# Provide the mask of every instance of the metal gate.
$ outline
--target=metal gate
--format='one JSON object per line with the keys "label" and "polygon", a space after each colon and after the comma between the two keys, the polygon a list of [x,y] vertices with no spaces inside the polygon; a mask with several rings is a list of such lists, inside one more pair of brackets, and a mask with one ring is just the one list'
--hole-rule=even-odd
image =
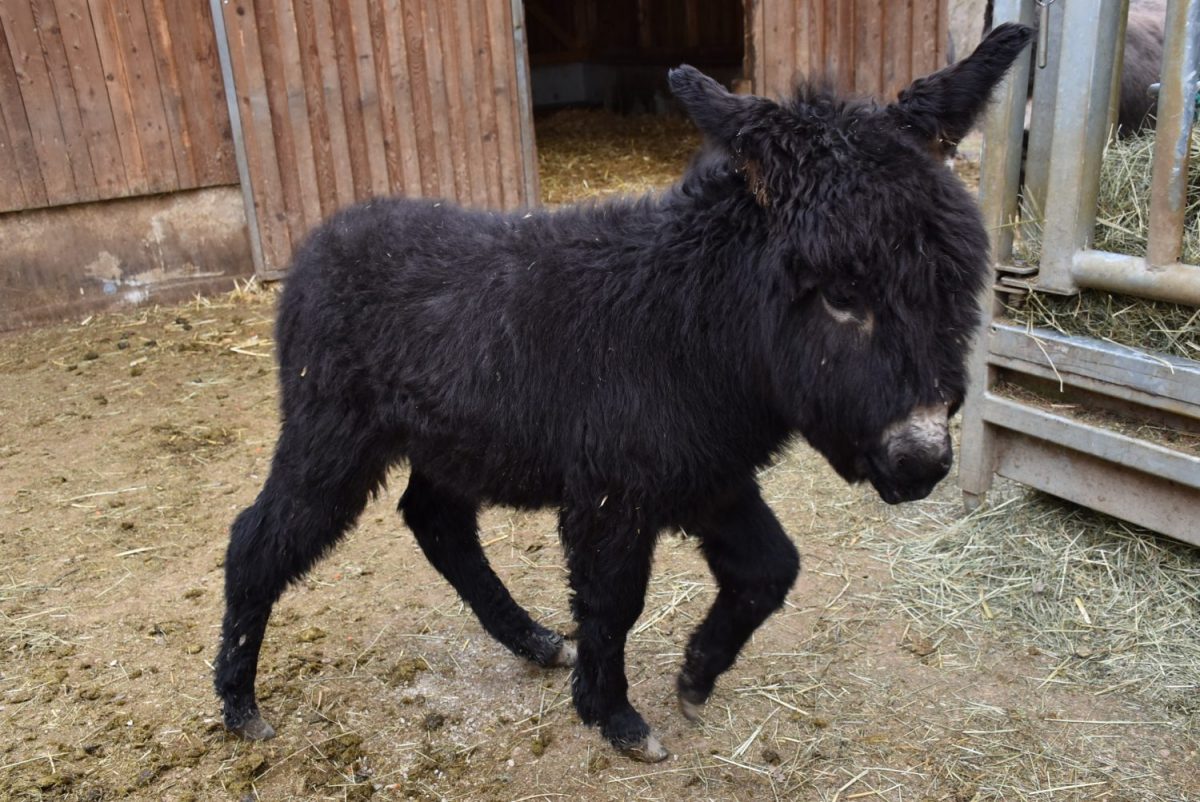
{"label": "metal gate", "polygon": [[[1084,287],[1200,307],[1200,267],[1181,262],[1189,145],[1196,104],[1200,0],[1169,0],[1153,163],[1146,257],[1093,250],[1099,170],[1115,107],[1128,0],[999,0],[995,20],[1032,22],[1041,6],[1048,44],[1044,66],[1036,67],[1023,187],[1022,162],[1030,63],[1018,65],[1003,86],[986,126],[980,194],[986,224],[992,237],[997,284],[987,292],[985,326],[972,355],[972,391],[964,410],[960,481],[968,507],[979,504],[997,474],[1200,546],[1200,456],[1015,398],[997,390],[1008,377],[1043,380],[1129,417],[1164,420],[1188,432],[1200,432],[1200,362],[1143,351],[1098,340],[1012,325],[1002,319],[999,292],[1077,293]],[[1044,214],[1041,257],[1034,265],[1014,261],[1013,229],[1020,193]]]}

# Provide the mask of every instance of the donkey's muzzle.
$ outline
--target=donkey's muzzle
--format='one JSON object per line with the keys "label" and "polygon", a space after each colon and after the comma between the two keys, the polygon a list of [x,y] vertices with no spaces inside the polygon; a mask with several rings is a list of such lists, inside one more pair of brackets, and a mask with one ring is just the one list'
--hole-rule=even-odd
{"label": "donkey's muzzle", "polygon": [[940,406],[918,408],[907,418],[888,427],[875,453],[868,457],[868,477],[885,502],[893,504],[925,498],[948,473],[953,463],[953,455],[948,423],[948,408]]}

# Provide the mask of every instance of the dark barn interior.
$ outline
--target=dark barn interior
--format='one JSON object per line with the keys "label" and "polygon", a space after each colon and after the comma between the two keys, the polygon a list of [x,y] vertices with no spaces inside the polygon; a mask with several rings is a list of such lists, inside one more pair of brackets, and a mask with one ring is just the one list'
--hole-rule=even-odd
{"label": "dark barn interior", "polygon": [[567,106],[600,107],[623,114],[662,113],[671,108],[666,82],[666,70],[683,62],[693,64],[727,83],[741,76],[744,50],[744,16],[742,0],[575,0],[549,3],[545,0],[524,0],[534,108],[539,111]]}

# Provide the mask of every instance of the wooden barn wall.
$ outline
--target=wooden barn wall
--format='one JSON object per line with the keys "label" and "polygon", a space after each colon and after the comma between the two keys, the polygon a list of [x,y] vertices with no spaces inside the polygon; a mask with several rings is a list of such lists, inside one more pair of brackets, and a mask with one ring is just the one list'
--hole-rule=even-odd
{"label": "wooden barn wall", "polygon": [[0,212],[12,211],[238,183],[237,171],[211,16],[207,3],[172,0],[2,0],[0,10]]}
{"label": "wooden barn wall", "polygon": [[469,206],[510,209],[537,202],[537,189],[520,3],[509,0],[231,0],[221,5],[258,235],[260,273],[270,278],[286,268],[292,249],[312,226],[340,207],[375,196],[393,194],[443,197]]}
{"label": "wooden barn wall", "polygon": [[826,80],[842,92],[872,95],[890,102],[906,84],[945,65],[949,55],[949,0],[746,0],[747,25],[746,72],[756,93],[777,96],[789,92],[797,76]]}

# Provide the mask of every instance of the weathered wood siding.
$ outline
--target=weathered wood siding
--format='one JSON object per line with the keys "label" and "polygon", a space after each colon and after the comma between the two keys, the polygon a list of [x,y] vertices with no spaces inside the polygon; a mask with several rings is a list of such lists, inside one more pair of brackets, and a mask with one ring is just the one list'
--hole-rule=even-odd
{"label": "weathered wood siding", "polygon": [[945,65],[949,54],[949,0],[746,0],[747,21],[746,75],[753,80],[753,92],[774,97],[788,93],[798,77],[828,81],[842,92],[871,95],[890,102],[906,84]]}
{"label": "weathered wood siding", "polygon": [[500,0],[233,0],[221,3],[261,251],[259,272],[270,277],[285,269],[293,248],[313,225],[340,207],[378,195],[399,194],[443,197],[470,206],[510,209],[536,202],[537,187],[520,3]]}
{"label": "weathered wood siding", "polygon": [[238,183],[238,175],[208,3],[170,0],[2,0],[0,10],[0,212],[19,210]]}

